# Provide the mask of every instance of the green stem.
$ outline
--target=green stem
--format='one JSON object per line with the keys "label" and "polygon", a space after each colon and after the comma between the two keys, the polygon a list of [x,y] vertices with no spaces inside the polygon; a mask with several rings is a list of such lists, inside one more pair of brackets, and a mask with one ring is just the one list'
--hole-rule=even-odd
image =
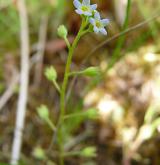
{"label": "green stem", "polygon": [[77,156],[81,154],[81,152],[79,151],[74,151],[72,152],[63,153],[65,154],[63,155],[64,157]]}
{"label": "green stem", "polygon": [[46,121],[50,128],[54,131],[56,131],[56,127],[49,118],[46,118]]}
{"label": "green stem", "polygon": [[66,38],[68,37],[64,37],[64,39],[68,48],[69,50],[70,48],[70,44],[68,39]]}
{"label": "green stem", "polygon": [[57,128],[59,128],[58,131],[58,140],[60,151],[60,165],[64,165],[64,158],[63,154],[64,156],[63,141],[63,133],[62,126],[63,120],[65,113],[65,96],[66,90],[68,83],[70,68],[71,64],[74,51],[82,35],[84,29],[86,25],[86,23],[84,19],[82,20],[82,24],[78,33],[73,43],[69,48],[69,52],[66,65],[65,70],[64,78],[63,81],[61,90],[60,95],[60,115]]}
{"label": "green stem", "polygon": [[86,116],[87,115],[86,112],[80,112],[78,113],[66,115],[64,116],[64,120],[71,118],[83,116]]}
{"label": "green stem", "polygon": [[83,30],[83,21],[80,29],[71,47],[70,47],[68,56],[65,70],[64,79],[62,85],[61,93],[60,98],[60,121],[61,121],[64,115],[65,111],[65,95],[66,89],[68,82],[69,75],[70,69],[71,64],[74,50],[76,47],[81,36],[81,34]]}
{"label": "green stem", "polygon": [[58,84],[54,79],[53,83],[58,92],[61,93],[61,92],[60,88]]}
{"label": "green stem", "polygon": [[69,76],[77,76],[83,74],[83,71],[73,71],[75,72],[71,72],[70,71]]}

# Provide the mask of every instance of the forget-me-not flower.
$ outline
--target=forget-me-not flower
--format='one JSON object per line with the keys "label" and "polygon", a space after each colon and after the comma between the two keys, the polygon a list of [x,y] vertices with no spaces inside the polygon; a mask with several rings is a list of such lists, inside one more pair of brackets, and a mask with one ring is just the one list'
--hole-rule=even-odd
{"label": "forget-me-not flower", "polygon": [[97,4],[90,5],[90,0],[83,0],[82,3],[78,0],[74,0],[74,2],[73,2],[75,7],[78,9],[75,10],[78,14],[88,16],[92,16],[94,10],[96,10],[97,6]]}
{"label": "forget-me-not flower", "polygon": [[90,18],[90,20],[89,20],[92,25],[93,25],[93,29],[95,33],[101,33],[105,35],[107,35],[107,30],[106,32],[105,26],[109,23],[109,19],[101,19],[100,15],[97,11],[96,13],[95,11],[94,18]]}

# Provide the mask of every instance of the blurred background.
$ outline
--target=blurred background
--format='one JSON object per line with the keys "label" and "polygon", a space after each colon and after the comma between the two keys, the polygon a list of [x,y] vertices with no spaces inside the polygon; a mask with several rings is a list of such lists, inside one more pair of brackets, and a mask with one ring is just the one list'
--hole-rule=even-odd
{"label": "blurred background", "polygon": [[[91,108],[96,108],[98,113],[98,118],[91,118],[91,119],[79,117],[66,121],[65,146],[66,150],[75,150],[90,146],[96,147],[96,156],[86,157],[67,157],[65,164],[69,165],[142,165],[160,165],[160,159],[160,68],[160,0],[131,0],[131,5],[127,6],[128,0],[94,0],[93,3],[98,3],[98,8],[103,18],[110,18],[110,23],[107,28],[108,36],[97,35],[93,33],[89,34],[82,38],[75,52],[71,69],[77,70],[91,66],[99,66],[102,72],[102,74],[93,78],[84,77],[80,77],[70,80],[69,88],[67,94],[67,111],[72,113],[86,111]],[[73,0],[26,0],[27,10],[29,20],[30,52],[30,76],[27,109],[21,156],[21,165],[53,165],[57,163],[55,149],[48,151],[53,134],[52,130],[38,117],[36,109],[42,104],[46,104],[50,111],[50,116],[54,122],[57,118],[59,107],[59,96],[52,84],[44,77],[44,70],[47,66],[54,65],[58,74],[58,82],[62,83],[67,53],[67,49],[63,40],[57,37],[57,28],[60,24],[64,24],[68,27],[70,43],[72,42],[79,28],[81,21],[80,17],[74,12]],[[19,86],[20,60],[20,22],[17,4],[17,0],[0,0],[0,161],[2,165],[9,162],[15,123]],[[43,44],[45,49],[44,54],[39,51],[39,44]],[[120,33],[125,30],[128,33]],[[105,42],[106,44],[98,45]]]}

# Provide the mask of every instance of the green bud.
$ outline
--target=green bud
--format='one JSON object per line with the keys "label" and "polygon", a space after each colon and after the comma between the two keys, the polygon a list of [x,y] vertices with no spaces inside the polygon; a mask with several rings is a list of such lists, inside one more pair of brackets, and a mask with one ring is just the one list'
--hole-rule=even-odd
{"label": "green bud", "polygon": [[91,119],[96,119],[98,117],[98,113],[97,109],[91,108],[90,110],[89,108],[86,112],[88,118]]}
{"label": "green bud", "polygon": [[68,37],[67,36],[67,32],[68,34],[67,29],[64,25],[60,25],[58,28],[57,32],[59,37],[64,38]]}
{"label": "green bud", "polygon": [[53,66],[49,66],[51,67],[46,68],[45,73],[46,78],[51,81],[55,81],[57,78],[57,73],[54,67]]}
{"label": "green bud", "polygon": [[49,118],[49,112],[48,108],[44,105],[42,105],[38,108],[37,109],[38,114],[41,119],[45,120]]}
{"label": "green bud", "polygon": [[94,146],[90,146],[85,148],[81,151],[81,156],[88,157],[95,157],[96,155],[96,148]]}
{"label": "green bud", "polygon": [[100,71],[101,70],[97,67],[90,67],[88,68],[83,71],[82,72],[83,75],[90,76],[91,77],[99,75]]}
{"label": "green bud", "polygon": [[44,150],[40,147],[36,147],[33,152],[33,156],[37,159],[44,160],[46,157]]}

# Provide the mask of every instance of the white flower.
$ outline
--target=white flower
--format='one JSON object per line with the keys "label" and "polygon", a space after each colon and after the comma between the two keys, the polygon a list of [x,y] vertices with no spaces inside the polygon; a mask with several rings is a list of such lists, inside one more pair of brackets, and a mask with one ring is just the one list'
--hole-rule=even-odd
{"label": "white flower", "polygon": [[94,18],[90,18],[90,20],[89,20],[92,25],[93,25],[93,29],[95,33],[101,33],[105,35],[107,35],[107,30],[106,32],[105,26],[109,23],[109,19],[101,19],[100,15],[97,11],[96,13],[95,11]]}
{"label": "white flower", "polygon": [[92,16],[93,11],[97,8],[97,4],[90,5],[90,0],[83,0],[82,3],[78,0],[74,0],[74,2],[73,2],[75,7],[78,9],[75,10],[78,14],[88,16]]}

